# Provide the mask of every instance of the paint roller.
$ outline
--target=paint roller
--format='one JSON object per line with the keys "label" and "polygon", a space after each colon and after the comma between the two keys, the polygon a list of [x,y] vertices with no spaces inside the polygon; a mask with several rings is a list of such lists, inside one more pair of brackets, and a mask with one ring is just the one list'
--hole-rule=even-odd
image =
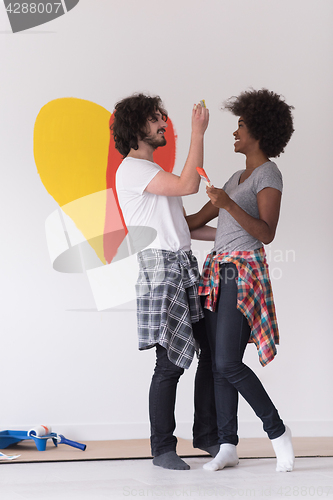
{"label": "paint roller", "polygon": [[87,445],[70,440],[66,439],[63,435],[54,433],[51,434],[53,442],[54,443],[56,447],[58,443],[60,444],[64,444],[83,450],[81,451],[85,451]]}
{"label": "paint roller", "polygon": [[87,445],[70,440],[69,440],[62,435],[52,432],[51,426],[41,425],[35,427],[31,429],[27,433],[29,437],[44,439],[52,438],[54,445],[57,446],[59,442],[59,444],[65,444],[82,450],[83,452],[86,448]]}
{"label": "paint roller", "polygon": [[52,426],[40,425],[29,430],[27,434],[29,435],[27,436],[41,437],[51,433],[52,430],[51,427]]}

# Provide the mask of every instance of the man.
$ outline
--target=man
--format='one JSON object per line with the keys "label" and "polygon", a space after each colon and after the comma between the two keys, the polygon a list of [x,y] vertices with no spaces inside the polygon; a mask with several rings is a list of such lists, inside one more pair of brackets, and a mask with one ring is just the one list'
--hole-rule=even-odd
{"label": "man", "polygon": [[167,115],[159,97],[151,97],[141,94],[136,94],[117,103],[114,112],[114,122],[112,128],[116,147],[124,158],[116,174],[116,188],[119,201],[127,226],[135,227],[137,231],[135,238],[140,239],[140,229],[152,228],[157,234],[152,246],[138,253],[139,275],[136,287],[139,345],[140,350],[156,347],[156,365],[150,388],[149,407],[151,430],[151,446],[154,464],[169,469],[185,470],[190,468],[176,453],[175,420],[174,414],[177,383],[185,368],[189,368],[196,349],[193,330],[197,330],[197,337],[202,335],[201,352],[196,381],[194,436],[193,446],[206,450],[214,456],[218,452],[215,411],[209,349],[202,333],[203,322],[199,322],[203,315],[197,292],[199,274],[196,260],[190,250],[190,233],[184,215],[181,197],[198,192],[200,178],[195,167],[202,167],[204,135],[208,125],[209,110],[199,105],[193,107],[191,143],[187,159],[180,176],[166,172],[154,162],[153,155],[155,149],[166,144],[165,133],[167,126]]}

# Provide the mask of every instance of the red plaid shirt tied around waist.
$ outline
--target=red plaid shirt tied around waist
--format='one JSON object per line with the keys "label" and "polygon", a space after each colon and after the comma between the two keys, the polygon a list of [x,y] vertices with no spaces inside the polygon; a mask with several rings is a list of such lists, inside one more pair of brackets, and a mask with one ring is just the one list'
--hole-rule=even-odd
{"label": "red plaid shirt tied around waist", "polygon": [[205,303],[205,308],[215,311],[220,283],[220,264],[231,263],[236,265],[238,273],[237,282],[238,289],[237,302],[237,307],[247,319],[251,329],[251,333],[249,341],[255,343],[258,350],[260,363],[264,366],[274,359],[277,352],[276,347],[279,343],[279,334],[272,291],[264,247],[254,251],[239,251],[217,254],[212,253],[208,255],[204,264],[201,280],[199,286],[199,295],[207,296]]}

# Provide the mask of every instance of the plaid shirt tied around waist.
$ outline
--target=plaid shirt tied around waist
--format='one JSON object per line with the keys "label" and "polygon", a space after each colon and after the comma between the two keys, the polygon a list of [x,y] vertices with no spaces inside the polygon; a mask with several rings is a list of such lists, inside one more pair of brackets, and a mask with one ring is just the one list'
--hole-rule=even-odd
{"label": "plaid shirt tied around waist", "polygon": [[181,368],[189,368],[196,350],[196,343],[193,337],[192,324],[204,316],[200,303],[200,298],[198,294],[198,285],[200,276],[197,261],[191,251],[186,252],[182,250],[175,252],[158,249],[147,249],[138,253],[139,273],[136,285],[137,305],[137,316],[139,343],[139,350],[147,349],[159,344],[167,350],[169,360]]}
{"label": "plaid shirt tied around waist", "polygon": [[205,308],[215,311],[220,283],[220,265],[224,263],[232,263],[236,265],[238,273],[237,284],[238,288],[237,307],[247,319],[251,329],[250,342],[254,342],[258,350],[260,363],[264,366],[274,359],[277,352],[276,347],[279,343],[279,335],[274,302],[264,247],[254,251],[237,251],[218,254],[210,253],[207,257],[203,268],[202,277],[199,286],[199,295],[207,296],[205,303]]}

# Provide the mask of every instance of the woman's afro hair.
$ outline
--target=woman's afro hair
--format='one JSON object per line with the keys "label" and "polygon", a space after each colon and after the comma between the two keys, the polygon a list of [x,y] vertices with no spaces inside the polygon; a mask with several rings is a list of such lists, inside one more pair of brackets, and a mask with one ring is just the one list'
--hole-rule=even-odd
{"label": "woman's afro hair", "polygon": [[228,99],[224,104],[223,108],[231,111],[234,115],[242,117],[252,137],[259,141],[259,147],[264,152],[267,157],[276,157],[283,153],[285,147],[289,141],[294,130],[293,125],[293,119],[291,111],[294,107],[287,104],[280,95],[263,88],[260,90],[251,89],[240,94],[239,96]]}

